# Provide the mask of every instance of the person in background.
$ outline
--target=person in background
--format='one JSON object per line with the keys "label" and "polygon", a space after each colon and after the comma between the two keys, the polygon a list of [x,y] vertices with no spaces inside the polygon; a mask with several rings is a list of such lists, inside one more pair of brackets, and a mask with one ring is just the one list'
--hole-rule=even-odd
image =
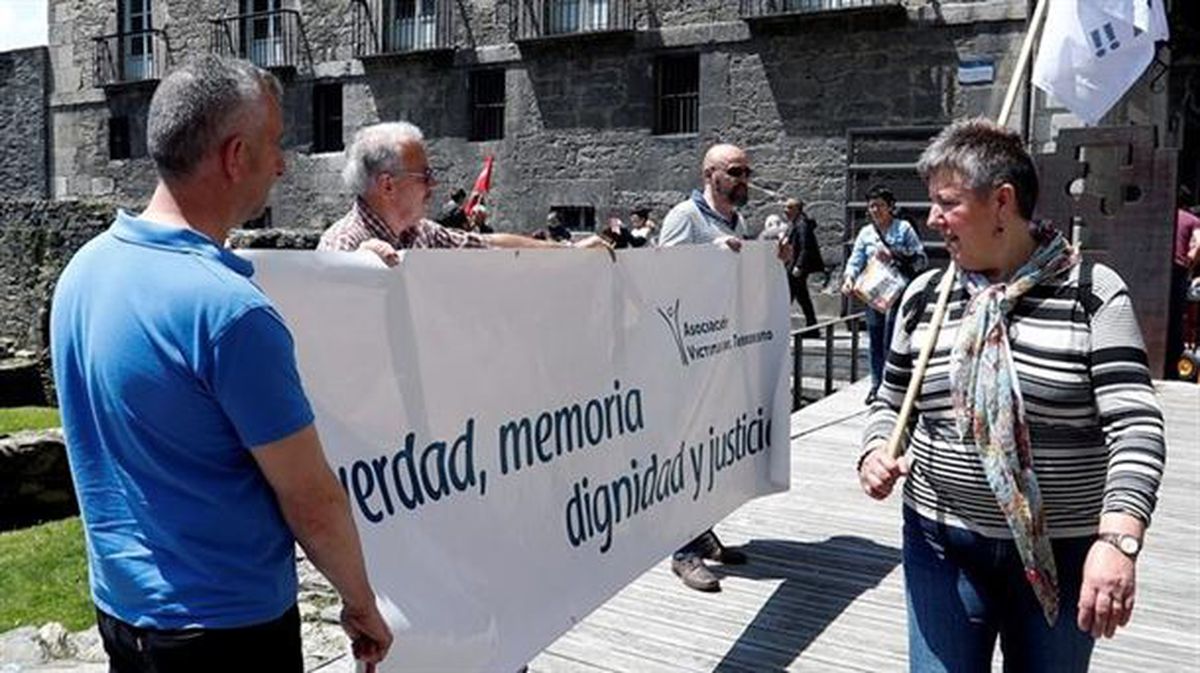
{"label": "person in background", "polygon": [[1200,219],[1186,207],[1188,194],[1186,188],[1181,187],[1181,207],[1177,210],[1174,233],[1168,321],[1166,378],[1177,378],[1178,374],[1176,364],[1184,351],[1183,318],[1186,306],[1186,297],[1191,277],[1200,266],[1200,251],[1191,246],[1192,242],[1200,233]]}
{"label": "person in background", "polygon": [[621,249],[633,247],[633,237],[629,228],[623,223],[619,217],[614,216],[609,218],[599,234],[603,238],[615,249]]}
{"label": "person in background", "polygon": [[817,321],[815,310],[809,293],[808,280],[810,274],[819,271],[825,273],[825,266],[816,234],[817,222],[804,212],[804,202],[791,197],[785,204],[785,215],[787,222],[782,238],[786,243],[789,255],[785,262],[792,301],[799,304],[804,314],[807,326],[814,326]]}
{"label": "person in background", "polygon": [[[737,232],[745,230],[743,219],[737,208],[747,204],[749,184],[752,171],[748,155],[735,145],[719,144],[711,147],[705,154],[702,165],[703,191],[694,190],[689,198],[674,206],[664,219],[659,245],[666,247],[683,244],[713,245],[736,252],[741,250],[742,241]],[[727,564],[744,564],[748,558],[741,550],[724,546],[710,528],[673,554],[672,571],[689,587],[700,591],[713,592],[720,590],[719,578],[703,563],[705,559]]]}
{"label": "person in background", "polygon": [[466,229],[467,219],[465,212],[463,210],[463,204],[466,198],[466,191],[461,188],[457,188],[452,194],[450,198],[443,206],[441,211],[435,221],[443,226],[458,229]]}
{"label": "person in background", "polygon": [[913,409],[906,454],[895,460],[886,450],[922,344],[928,339],[941,271],[928,272],[912,282],[902,301],[903,319],[892,343],[884,383],[868,417],[857,473],[863,490],[875,500],[887,497],[900,477],[907,474],[903,489],[903,566],[907,598],[909,670],[916,672],[990,671],[998,638],[1005,671],[1085,673],[1096,638],[1109,637],[1130,621],[1137,595],[1136,570],[1144,535],[1155,507],[1166,456],[1163,418],[1149,374],[1145,349],[1127,288],[1114,270],[1082,259],[1061,233],[1031,221],[1039,193],[1035,167],[1019,135],[986,119],[954,123],[935,138],[917,163],[933,203],[927,224],[941,234],[958,269],[945,319]]}
{"label": "person in background", "polygon": [[206,56],[177,68],[158,85],[149,107],[147,141],[160,180],[145,210],[136,216],[120,210],[111,228],[85,245],[70,261],[57,283],[51,318],[53,366],[72,475],[84,523],[92,597],[110,671],[303,671],[295,548],[297,541],[342,597],[341,619],[355,654],[371,670],[388,652],[393,635],[378,611],[345,493],[327,463],[296,365],[292,337],[284,321],[252,279],[253,265],[221,246],[231,229],[262,214],[271,186],[283,174],[281,88],[274,76],[247,62]]}
{"label": "person in background", "polygon": [[656,236],[657,224],[650,217],[650,209],[645,207],[639,207],[630,212],[631,233],[635,242],[633,247],[639,247],[652,246],[657,244]]}
{"label": "person in background", "polygon": [[488,224],[489,212],[488,208],[482,203],[478,203],[468,217],[467,230],[480,234],[490,234],[494,233],[494,229]]}
{"label": "person in background", "polygon": [[[873,256],[896,267],[909,280],[928,265],[928,260],[922,243],[913,227],[905,220],[895,217],[895,198],[891,190],[884,186],[878,185],[871,188],[867,194],[870,223],[859,230],[844,269],[841,290],[843,294],[852,295],[855,282]],[[893,331],[898,303],[884,313],[869,306],[865,307],[866,320],[868,329],[871,387],[866,399],[868,405],[874,400],[882,379],[885,361]]]}
{"label": "person in background", "polygon": [[573,238],[570,230],[562,223],[558,213],[552,209],[546,216],[546,230],[550,240],[557,241],[569,241]]}

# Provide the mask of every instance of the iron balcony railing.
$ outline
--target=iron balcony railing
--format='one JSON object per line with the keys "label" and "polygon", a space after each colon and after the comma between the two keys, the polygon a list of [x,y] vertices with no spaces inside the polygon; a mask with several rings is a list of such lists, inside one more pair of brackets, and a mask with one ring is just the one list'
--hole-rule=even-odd
{"label": "iron balcony railing", "polygon": [[167,38],[164,30],[151,29],[94,37],[94,82],[101,87],[145,81],[158,81],[167,68],[169,55]]}
{"label": "iron balcony railing", "polygon": [[514,41],[528,41],[583,34],[631,31],[635,28],[631,0],[514,0],[515,15],[511,27]]}
{"label": "iron balcony railing", "polygon": [[297,69],[310,60],[310,55],[301,15],[297,10],[282,9],[277,10],[244,14],[210,20],[210,51],[216,54],[246,59],[263,68],[288,68]]}
{"label": "iron balcony railing", "polygon": [[878,7],[902,7],[904,3],[900,0],[741,0],[740,13],[743,18],[752,18],[819,13],[851,9],[858,9]]}
{"label": "iron balcony railing", "polygon": [[454,3],[450,0],[352,0],[353,18],[352,37],[355,57],[359,58],[375,56],[455,49]]}
{"label": "iron balcony railing", "polygon": [[[796,411],[805,405],[805,338],[821,337],[823,370],[821,376],[823,383],[818,399],[833,394],[835,381],[855,382],[859,379],[860,339],[861,326],[865,323],[865,313],[860,312],[792,331],[792,410]],[[840,348],[838,342],[848,336],[849,340],[848,354],[844,346]],[[839,328],[848,330],[848,335],[844,332],[839,333]]]}

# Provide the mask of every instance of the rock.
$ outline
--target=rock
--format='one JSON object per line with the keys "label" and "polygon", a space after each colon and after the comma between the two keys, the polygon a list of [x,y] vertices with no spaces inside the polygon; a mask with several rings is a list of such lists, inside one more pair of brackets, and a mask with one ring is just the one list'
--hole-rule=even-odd
{"label": "rock", "polygon": [[340,626],[325,624],[317,622],[302,623],[302,638],[304,645],[305,670],[310,670],[317,665],[339,658],[352,660],[349,640]]}
{"label": "rock", "polygon": [[44,625],[38,630],[37,635],[46,656],[51,659],[62,659],[73,658],[75,654],[68,637],[69,633],[61,623],[51,622]]}
{"label": "rock", "polygon": [[9,357],[0,357],[0,406],[7,407],[44,405],[46,401],[43,394],[38,360],[22,350]]}
{"label": "rock", "polygon": [[334,606],[326,607],[320,611],[320,619],[322,622],[336,625],[340,624],[341,605],[336,605]]}
{"label": "rock", "polygon": [[0,530],[7,530],[72,516],[78,512],[62,432],[56,429],[33,432],[19,432],[7,437],[0,437]]}
{"label": "rock", "polygon": [[271,229],[236,229],[230,232],[228,243],[229,248],[254,249],[277,249],[310,250],[315,248],[323,231],[318,230],[273,228]]}
{"label": "rock", "polygon": [[94,625],[90,628],[70,635],[69,640],[75,659],[83,662],[102,663],[107,662],[108,658],[103,646],[103,642],[98,631],[98,627]]}
{"label": "rock", "polygon": [[21,665],[39,664],[47,661],[43,648],[38,639],[38,630],[30,625],[11,630],[5,633],[0,634],[0,662]]}

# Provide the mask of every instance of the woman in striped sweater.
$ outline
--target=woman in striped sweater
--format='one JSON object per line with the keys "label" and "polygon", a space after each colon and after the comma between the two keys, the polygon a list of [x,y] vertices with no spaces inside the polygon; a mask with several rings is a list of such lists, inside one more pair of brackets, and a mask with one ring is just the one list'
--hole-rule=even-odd
{"label": "woman in striped sweater", "polygon": [[1017,135],[983,119],[958,122],[944,130],[925,151],[918,166],[933,201],[928,224],[941,232],[960,273],[914,409],[906,455],[894,461],[883,448],[894,425],[920,346],[928,337],[934,302],[929,299],[942,271],[928,272],[906,290],[879,397],[871,409],[858,470],[863,491],[875,499],[887,498],[899,476],[904,476],[904,563],[908,604],[910,668],[914,671],[988,671],[998,637],[1008,671],[1087,671],[1095,637],[1109,637],[1129,620],[1134,605],[1136,558],[1153,509],[1165,459],[1163,418],[1149,377],[1146,354],[1125,284],[1111,268],[1083,261],[1058,231],[1030,223],[1039,188],[1033,163]]}

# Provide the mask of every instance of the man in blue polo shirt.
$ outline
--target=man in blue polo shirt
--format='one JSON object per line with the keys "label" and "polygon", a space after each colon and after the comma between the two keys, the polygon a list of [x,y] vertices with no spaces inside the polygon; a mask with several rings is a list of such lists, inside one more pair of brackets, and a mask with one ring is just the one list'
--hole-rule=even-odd
{"label": "man in blue polo shirt", "polygon": [[377,609],[345,495],[325,461],[296,366],[291,335],[268,299],[251,280],[253,266],[221,246],[231,228],[262,213],[270,188],[282,173],[280,85],[273,76],[246,62],[208,57],[181,67],[160,83],[148,112],[148,146],[160,177],[155,193],[140,216],[119,212],[113,226],[78,251],[58,281],[52,312],[53,363],[71,467],[85,527],[92,593],[99,627],[113,671],[303,670],[293,544],[297,541],[343,597],[342,621],[357,656],[371,667],[386,655],[393,636]]}

